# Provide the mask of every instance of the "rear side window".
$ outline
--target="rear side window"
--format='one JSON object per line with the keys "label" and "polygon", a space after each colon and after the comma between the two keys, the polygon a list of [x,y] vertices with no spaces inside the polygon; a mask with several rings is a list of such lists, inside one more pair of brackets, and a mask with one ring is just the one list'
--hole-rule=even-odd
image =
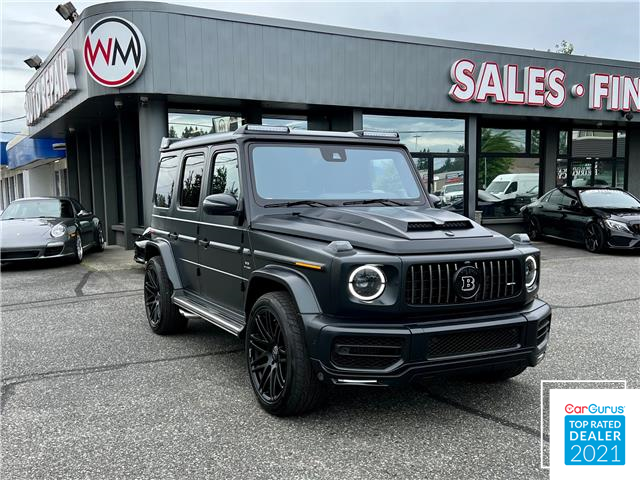
{"label": "rear side window", "polygon": [[154,196],[154,204],[158,207],[166,208],[170,206],[174,194],[179,161],[175,155],[171,157],[166,157],[161,159],[159,167],[155,193]]}
{"label": "rear side window", "polygon": [[554,190],[548,199],[548,202],[554,204],[560,205],[562,203],[563,193],[558,190]]}
{"label": "rear side window", "polygon": [[184,166],[182,180],[181,198],[180,205],[184,207],[194,208],[198,206],[199,202],[202,180],[204,169],[204,154],[199,154],[187,157]]}
{"label": "rear side window", "polygon": [[240,185],[238,167],[238,159],[236,151],[232,152],[226,152],[218,153],[214,159],[214,172],[212,177],[211,188],[210,190],[211,194],[226,193],[238,198],[240,194]]}

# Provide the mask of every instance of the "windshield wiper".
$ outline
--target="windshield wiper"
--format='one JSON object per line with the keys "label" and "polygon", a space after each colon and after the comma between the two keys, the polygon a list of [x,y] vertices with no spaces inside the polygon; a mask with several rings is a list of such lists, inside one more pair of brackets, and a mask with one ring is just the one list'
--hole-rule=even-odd
{"label": "windshield wiper", "polygon": [[312,207],[316,207],[320,206],[325,207],[329,207],[333,206],[333,205],[319,201],[311,200],[301,200],[297,201],[286,202],[276,203],[272,203],[263,206],[266,208],[286,207],[290,207],[302,205],[307,205]]}
{"label": "windshield wiper", "polygon": [[363,199],[365,200],[360,200],[346,201],[341,204],[345,206],[350,205],[364,205],[368,204],[379,203],[387,206],[391,205],[396,206],[407,206],[411,204],[404,202],[399,202],[394,200],[388,199]]}

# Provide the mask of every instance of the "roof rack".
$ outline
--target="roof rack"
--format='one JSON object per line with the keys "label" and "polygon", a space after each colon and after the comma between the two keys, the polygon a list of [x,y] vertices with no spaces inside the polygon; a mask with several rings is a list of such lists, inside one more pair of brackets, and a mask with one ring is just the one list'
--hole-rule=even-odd
{"label": "roof rack", "polygon": [[399,133],[395,131],[377,130],[354,130],[350,133],[353,133],[361,137],[383,138],[388,139],[400,141],[400,137]]}
{"label": "roof rack", "polygon": [[160,148],[161,150],[169,148],[172,144],[182,139],[179,138],[171,137],[162,137]]}
{"label": "roof rack", "polygon": [[291,132],[288,126],[259,125],[257,124],[245,124],[238,128],[235,132],[237,134],[256,133],[275,134],[287,134]]}

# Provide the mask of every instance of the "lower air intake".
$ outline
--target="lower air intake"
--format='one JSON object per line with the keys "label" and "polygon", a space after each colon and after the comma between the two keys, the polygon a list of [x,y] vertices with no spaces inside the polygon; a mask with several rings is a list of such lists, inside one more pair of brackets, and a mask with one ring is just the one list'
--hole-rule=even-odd
{"label": "lower air intake", "polygon": [[332,348],[331,359],[332,363],[339,368],[380,370],[385,369],[395,364],[402,359],[402,353],[404,345],[404,338],[385,336],[339,336],[334,339]]}
{"label": "lower air intake", "polygon": [[430,337],[427,344],[427,358],[431,359],[488,352],[509,349],[514,349],[520,347],[520,329],[515,327],[448,334],[436,335]]}

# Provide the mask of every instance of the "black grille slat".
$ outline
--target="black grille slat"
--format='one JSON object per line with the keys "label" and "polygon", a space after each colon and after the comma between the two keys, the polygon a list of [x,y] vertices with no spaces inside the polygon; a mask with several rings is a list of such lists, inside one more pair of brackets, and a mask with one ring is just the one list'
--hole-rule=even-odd
{"label": "black grille slat", "polygon": [[404,347],[404,338],[385,336],[338,336],[334,340],[331,352],[331,360],[334,365],[341,368],[364,369],[385,369],[395,364],[402,359],[402,354]]}
{"label": "black grille slat", "polygon": [[[463,263],[459,262],[444,262],[428,264],[419,264],[410,266],[407,272],[405,299],[409,305],[441,305],[460,304],[512,298],[520,294],[522,288],[521,267],[520,262],[515,259],[505,259],[503,260],[483,260]],[[453,280],[455,272],[464,265],[473,265],[478,271],[483,282],[478,292],[474,297],[467,300],[457,295]]]}
{"label": "black grille slat", "polygon": [[465,229],[469,229],[473,227],[470,221],[447,221],[440,224],[433,222],[409,222],[407,225],[407,231],[411,232],[420,231],[454,230]]}
{"label": "black grille slat", "polygon": [[438,358],[472,354],[489,352],[510,349],[515,349],[520,347],[520,329],[516,327],[508,327],[496,329],[438,335],[430,337],[427,342],[427,358]]}

